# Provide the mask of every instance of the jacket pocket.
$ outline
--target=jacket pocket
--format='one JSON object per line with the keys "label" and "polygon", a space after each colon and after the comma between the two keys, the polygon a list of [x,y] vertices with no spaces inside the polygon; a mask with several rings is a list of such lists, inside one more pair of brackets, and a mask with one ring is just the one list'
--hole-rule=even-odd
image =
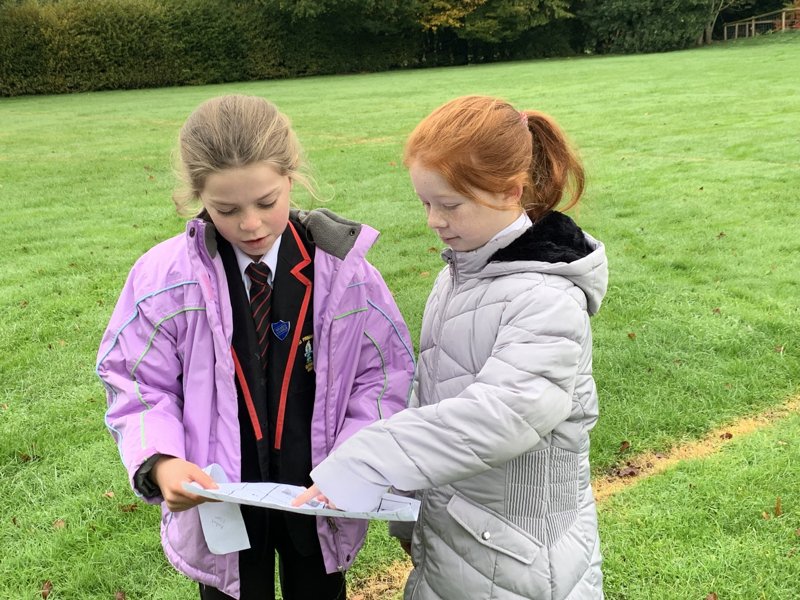
{"label": "jacket pocket", "polygon": [[487,508],[475,503],[456,493],[449,501],[447,507],[448,514],[468,532],[478,543],[515,559],[526,565],[532,564],[543,547],[515,526]]}

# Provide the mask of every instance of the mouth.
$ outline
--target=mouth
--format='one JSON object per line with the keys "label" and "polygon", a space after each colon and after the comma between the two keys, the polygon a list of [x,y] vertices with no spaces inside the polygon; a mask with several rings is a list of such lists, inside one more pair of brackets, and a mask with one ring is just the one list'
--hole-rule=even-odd
{"label": "mouth", "polygon": [[251,240],[245,240],[242,242],[248,245],[258,245],[262,243],[266,240],[266,236],[264,237],[263,237]]}

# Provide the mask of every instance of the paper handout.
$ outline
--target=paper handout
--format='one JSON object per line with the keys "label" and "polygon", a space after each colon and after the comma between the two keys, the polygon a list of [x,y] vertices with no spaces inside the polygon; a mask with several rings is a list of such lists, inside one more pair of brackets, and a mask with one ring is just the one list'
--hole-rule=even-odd
{"label": "paper handout", "polygon": [[416,521],[419,511],[419,501],[415,499],[388,493],[383,495],[379,505],[374,511],[357,512],[326,508],[324,504],[313,500],[298,507],[290,506],[293,499],[306,489],[301,486],[268,482],[218,483],[219,489],[205,489],[193,482],[183,484],[184,489],[197,495],[224,502],[248,505],[322,516],[393,521]]}
{"label": "paper handout", "polygon": [[305,488],[293,485],[276,483],[228,483],[222,468],[215,463],[204,469],[218,485],[218,489],[205,489],[194,482],[183,483],[184,490],[219,502],[213,503],[202,503],[198,507],[203,533],[210,551],[215,554],[224,554],[249,548],[250,544],[239,506],[241,504],[314,515],[351,518],[399,521],[415,521],[418,517],[420,502],[415,499],[388,493],[384,494],[376,510],[367,512],[355,512],[326,508],[324,504],[313,500],[296,508],[290,504]]}

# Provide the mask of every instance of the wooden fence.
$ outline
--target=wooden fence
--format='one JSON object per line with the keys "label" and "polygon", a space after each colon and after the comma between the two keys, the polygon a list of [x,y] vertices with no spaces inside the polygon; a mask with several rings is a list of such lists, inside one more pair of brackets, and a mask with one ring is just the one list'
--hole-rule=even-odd
{"label": "wooden fence", "polygon": [[724,40],[735,39],[742,37],[751,37],[759,34],[794,29],[800,29],[800,7],[789,7],[783,9],[724,24]]}

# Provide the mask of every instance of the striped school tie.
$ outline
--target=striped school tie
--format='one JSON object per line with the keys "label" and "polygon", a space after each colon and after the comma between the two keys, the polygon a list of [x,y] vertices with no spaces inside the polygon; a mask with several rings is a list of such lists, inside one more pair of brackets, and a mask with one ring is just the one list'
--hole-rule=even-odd
{"label": "striped school tie", "polygon": [[270,314],[272,289],[269,283],[270,268],[261,262],[253,262],[246,267],[245,272],[251,280],[250,297],[250,305],[254,320],[262,366],[266,368],[267,360],[267,352],[269,344]]}

